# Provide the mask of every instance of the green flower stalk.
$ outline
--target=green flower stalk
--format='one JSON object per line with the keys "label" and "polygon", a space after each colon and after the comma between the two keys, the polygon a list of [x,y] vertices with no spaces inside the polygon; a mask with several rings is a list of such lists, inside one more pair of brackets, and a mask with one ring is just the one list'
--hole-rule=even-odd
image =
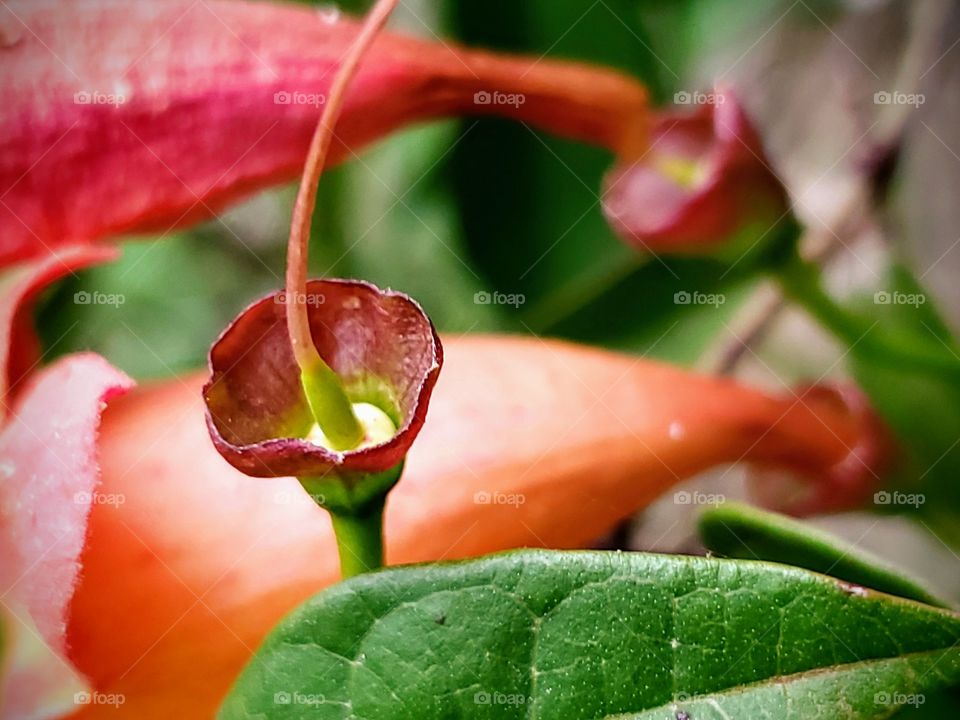
{"label": "green flower stalk", "polygon": [[423,424],[429,399],[442,363],[441,343],[428,317],[416,302],[401,293],[385,291],[363,281],[306,279],[308,241],[319,178],[325,164],[344,97],[363,56],[399,0],[379,0],[339,69],[313,139],[295,207],[289,242],[286,290],[259,300],[242,313],[213,345],[210,354],[211,378],[204,389],[208,426],[215,446],[226,460],[246,474],[261,477],[296,476],[315,501],[331,513],[344,577],[381,567],[383,560],[382,520],[385,495],[399,479],[407,451]]}

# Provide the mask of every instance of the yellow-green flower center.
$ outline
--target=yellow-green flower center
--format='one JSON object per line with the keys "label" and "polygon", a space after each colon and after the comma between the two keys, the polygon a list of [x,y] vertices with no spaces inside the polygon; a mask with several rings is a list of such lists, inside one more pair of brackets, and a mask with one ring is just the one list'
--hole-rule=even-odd
{"label": "yellow-green flower center", "polygon": [[[378,407],[370,403],[361,402],[352,404],[352,410],[364,433],[363,438],[357,446],[351,449],[356,450],[380,444],[389,441],[396,433],[397,429],[390,417]],[[314,444],[332,450],[336,449],[318,424],[314,423],[304,439]]]}

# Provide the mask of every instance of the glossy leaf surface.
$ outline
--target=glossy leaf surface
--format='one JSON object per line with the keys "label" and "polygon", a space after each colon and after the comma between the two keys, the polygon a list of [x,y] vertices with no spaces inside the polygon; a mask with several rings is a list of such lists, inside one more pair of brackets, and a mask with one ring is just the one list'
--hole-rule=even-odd
{"label": "glossy leaf surface", "polygon": [[960,616],[862,589],[855,592],[837,580],[794,568],[764,563],[642,554],[515,552],[468,563],[399,569],[363,576],[336,586],[305,604],[278,626],[240,678],[219,715],[224,720],[243,718],[526,718],[815,717],[888,717],[896,700],[960,680]]}
{"label": "glossy leaf surface", "polygon": [[943,606],[944,602],[934,596],[918,582],[897,568],[833,535],[782,515],[762,511],[746,505],[729,503],[707,511],[700,516],[699,525],[701,537],[708,548],[727,557],[788,563],[826,574],[880,591],[934,605]]}

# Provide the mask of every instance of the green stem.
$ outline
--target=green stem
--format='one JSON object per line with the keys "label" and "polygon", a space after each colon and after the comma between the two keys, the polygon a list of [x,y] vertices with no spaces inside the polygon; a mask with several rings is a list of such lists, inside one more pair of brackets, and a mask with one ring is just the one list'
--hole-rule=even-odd
{"label": "green stem", "polygon": [[383,535],[382,531],[384,502],[380,501],[375,503],[362,514],[355,514],[330,511],[340,559],[342,580],[383,567]]}
{"label": "green stem", "polygon": [[354,413],[352,404],[340,379],[334,371],[318,356],[317,361],[312,367],[301,369],[301,381],[305,396],[314,419],[323,432],[334,450],[343,451],[357,447],[364,437],[364,430]]}
{"label": "green stem", "polygon": [[319,184],[334,137],[334,129],[341,114],[348,90],[367,52],[398,4],[400,0],[377,0],[361,26],[357,37],[346,52],[332,81],[321,116],[315,129],[305,161],[303,175],[294,208],[288,244],[286,284],[286,317],[293,353],[301,372],[301,382],[315,421],[335,450],[349,450],[358,446],[364,438],[364,431],[354,413],[352,404],[339,378],[320,356],[312,339],[308,309],[307,282],[309,240]]}
{"label": "green stem", "polygon": [[913,341],[905,342],[885,331],[871,318],[850,311],[839,304],[824,288],[820,268],[817,264],[804,260],[794,252],[790,258],[777,269],[776,276],[786,296],[800,305],[827,329],[850,348],[856,347],[858,352],[867,351],[874,360],[903,369],[912,368],[956,377],[960,376],[960,359],[947,347],[940,347],[924,341]]}

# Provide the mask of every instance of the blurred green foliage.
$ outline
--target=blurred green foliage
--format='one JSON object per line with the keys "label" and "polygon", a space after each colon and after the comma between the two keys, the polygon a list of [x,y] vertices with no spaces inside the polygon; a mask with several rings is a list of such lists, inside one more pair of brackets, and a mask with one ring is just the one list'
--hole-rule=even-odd
{"label": "blurred green foliage", "polygon": [[[896,475],[891,484],[912,494],[921,493],[925,501],[918,507],[879,507],[888,512],[912,512],[918,515],[935,534],[960,548],[960,434],[960,383],[957,379],[916,372],[877,363],[873,357],[853,346],[851,370],[858,383],[868,394],[877,411],[887,420],[900,443],[901,453],[897,460]],[[906,267],[895,266],[886,285],[893,292],[926,297],[926,302],[920,305],[898,304],[871,305],[871,314],[880,326],[898,334],[904,343],[926,343],[933,334],[946,348],[954,345],[950,331],[938,312],[932,298]],[[861,299],[860,306],[866,306],[867,299]]]}

